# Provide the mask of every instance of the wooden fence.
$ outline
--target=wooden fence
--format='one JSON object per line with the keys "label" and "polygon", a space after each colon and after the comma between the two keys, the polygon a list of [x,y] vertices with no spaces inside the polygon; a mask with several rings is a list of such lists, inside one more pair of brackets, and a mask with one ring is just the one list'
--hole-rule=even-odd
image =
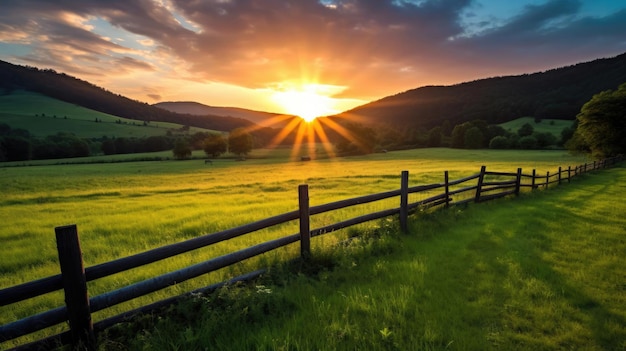
{"label": "wooden fence", "polygon": [[[7,324],[0,327],[0,342],[4,342],[66,322],[70,325],[68,331],[34,342],[16,347],[15,350],[46,349],[59,345],[72,344],[78,349],[95,350],[96,333],[137,314],[150,312],[193,294],[210,292],[226,284],[252,279],[262,274],[263,270],[248,273],[228,281],[192,291],[180,296],[169,298],[92,324],[91,314],[118,304],[231,265],[293,243],[300,242],[300,253],[305,259],[311,255],[310,246],[311,238],[362,223],[389,216],[398,215],[401,229],[407,231],[407,218],[412,211],[440,206],[444,208],[470,202],[478,203],[511,195],[519,195],[522,188],[535,189],[570,181],[573,177],[592,170],[608,167],[623,160],[623,156],[612,158],[565,169],[559,167],[557,172],[540,175],[533,170],[531,174],[524,174],[519,167],[515,173],[487,171],[484,165],[478,174],[456,180],[450,180],[445,170],[443,183],[409,187],[409,172],[402,171],[400,189],[309,207],[308,185],[298,186],[299,209],[242,226],[198,237],[90,267],[84,268],[76,224],[55,228],[61,274],[22,284],[0,290],[0,306],[5,306],[63,289],[65,294],[66,305]],[[295,220],[299,220],[299,233],[276,239],[218,257],[93,297],[88,297],[87,282],[145,265],[260,230]],[[385,199],[399,197],[399,206],[349,219],[330,225],[314,229],[310,229],[310,216]],[[424,193],[427,198],[411,203],[408,194]]]}

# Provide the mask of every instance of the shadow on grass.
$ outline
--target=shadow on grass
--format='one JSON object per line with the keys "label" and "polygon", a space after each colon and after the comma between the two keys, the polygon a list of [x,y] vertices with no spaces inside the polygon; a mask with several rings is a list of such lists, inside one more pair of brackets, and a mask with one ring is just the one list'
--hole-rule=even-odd
{"label": "shadow on grass", "polygon": [[[605,350],[621,350],[626,346],[625,317],[610,311],[610,303],[619,305],[618,297],[624,290],[624,286],[609,284],[608,289],[613,291],[602,291],[603,295],[596,296],[592,295],[603,287],[607,288],[600,274],[612,275],[617,282],[620,271],[602,272],[593,263],[606,259],[607,243],[621,244],[616,232],[601,228],[619,228],[623,225],[616,216],[611,216],[611,201],[615,201],[615,186],[621,183],[623,179],[605,174],[587,176],[597,178],[575,187],[565,186],[529,199],[521,199],[519,204],[526,207],[522,217],[510,222],[511,248],[519,251],[513,255],[514,263],[519,265],[520,271],[516,277],[525,280],[517,285],[531,304],[536,302],[536,306],[518,306],[517,312],[530,319],[546,316],[560,319],[572,329],[582,328],[578,331],[570,330],[567,337],[557,337],[551,341],[556,348],[573,348],[580,347],[573,341],[587,338],[584,334],[589,333],[595,344]],[[543,333],[549,334],[558,332],[554,328],[567,327],[548,324],[549,328],[542,330],[542,322],[536,322]],[[609,255],[608,260],[614,263],[620,258],[618,253]],[[620,252],[619,247],[613,249]],[[530,344],[534,341],[526,339]]]}

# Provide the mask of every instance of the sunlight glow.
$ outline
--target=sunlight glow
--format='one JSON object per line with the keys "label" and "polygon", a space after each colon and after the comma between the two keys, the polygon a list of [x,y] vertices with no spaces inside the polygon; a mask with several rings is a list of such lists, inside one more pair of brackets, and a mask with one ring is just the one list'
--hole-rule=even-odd
{"label": "sunlight glow", "polygon": [[335,114],[338,112],[334,107],[334,102],[332,98],[325,94],[321,86],[314,84],[307,84],[298,89],[294,88],[274,93],[272,97],[274,101],[284,108],[286,113],[292,114],[300,117],[306,121],[311,122],[317,117]]}

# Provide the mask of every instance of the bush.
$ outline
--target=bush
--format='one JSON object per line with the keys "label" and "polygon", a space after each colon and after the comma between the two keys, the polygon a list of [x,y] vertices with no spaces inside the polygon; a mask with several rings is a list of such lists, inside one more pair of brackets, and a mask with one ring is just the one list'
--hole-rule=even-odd
{"label": "bush", "polygon": [[538,145],[537,140],[534,136],[525,136],[520,138],[519,142],[522,149],[536,149]]}
{"label": "bush", "polygon": [[464,137],[464,144],[465,148],[470,149],[478,149],[483,147],[483,134],[478,127],[471,127],[465,132]]}
{"label": "bush", "polygon": [[506,149],[510,147],[509,139],[503,136],[497,136],[493,138],[492,138],[489,143],[489,148],[492,149]]}

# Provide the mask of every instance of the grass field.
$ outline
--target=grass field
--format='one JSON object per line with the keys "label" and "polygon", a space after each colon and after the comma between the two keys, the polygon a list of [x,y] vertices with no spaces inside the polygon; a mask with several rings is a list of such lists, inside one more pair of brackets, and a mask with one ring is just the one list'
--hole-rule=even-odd
{"label": "grass field", "polygon": [[[179,129],[183,125],[163,122],[151,122],[148,126],[143,126],[143,122],[119,117],[92,110],[58,100],[36,93],[24,91],[16,91],[8,95],[0,95],[0,123],[5,123],[14,129],[21,128],[27,130],[36,137],[43,137],[61,132],[70,132],[81,138],[100,138],[104,136],[113,137],[143,137],[165,135],[167,131]],[[209,130],[192,127],[188,132],[192,133]],[[96,118],[101,122],[95,123]],[[120,124],[115,122],[119,120]]]}
{"label": "grass field", "polygon": [[509,132],[516,133],[526,123],[530,124],[535,132],[547,133],[546,132],[553,134],[555,137],[560,138],[563,129],[568,128],[572,126],[574,121],[568,120],[548,119],[544,119],[537,123],[533,117],[522,117],[499,125]]}
{"label": "grass field", "polygon": [[[519,167],[544,173],[562,166],[581,164],[582,160],[560,151],[527,151],[423,149],[338,159],[325,159],[308,162],[286,162],[290,149],[276,151],[256,150],[249,161],[239,162],[228,159],[216,160],[212,166],[206,166],[202,160],[135,162],[92,164],[51,165],[0,168],[0,184],[3,189],[0,235],[2,241],[0,269],[0,289],[5,287],[59,273],[53,227],[74,223],[78,225],[85,263],[89,266],[200,235],[230,228],[297,209],[297,184],[309,183],[312,205],[399,188],[401,170],[410,170],[410,185],[437,183],[443,181],[443,171],[449,170],[451,180],[477,173],[483,163],[491,170],[512,171]],[[128,272],[91,283],[89,287],[91,296],[129,283],[207,259],[221,253],[297,232],[297,223],[243,237],[216,247],[162,262],[144,270]],[[62,295],[52,294],[43,298],[17,305],[0,308],[0,324],[63,304]],[[246,263],[155,294],[147,299],[161,298],[184,291],[191,286],[201,286],[249,269]],[[313,227],[333,223],[360,213],[366,213],[396,205],[390,204],[374,204],[314,218]],[[314,242],[318,248],[331,245],[344,239],[347,233],[339,233]],[[267,262],[294,257],[296,249],[278,252],[263,259]],[[106,313],[112,314],[124,309],[145,304],[146,300],[139,299]],[[377,225],[372,224],[359,227],[364,231]],[[107,314],[95,315],[97,321]]]}
{"label": "grass field", "polygon": [[585,175],[564,186],[522,197],[410,217],[410,234],[399,234],[395,223],[384,222],[378,230],[365,231],[359,239],[314,253],[313,262],[287,274],[279,269],[249,286],[226,288],[207,296],[199,296],[169,310],[166,315],[144,317],[139,322],[118,326],[101,339],[101,349],[227,350],[624,350],[626,346],[626,266],[623,259],[626,253],[626,206],[616,195],[626,192],[626,168],[622,167]]}

